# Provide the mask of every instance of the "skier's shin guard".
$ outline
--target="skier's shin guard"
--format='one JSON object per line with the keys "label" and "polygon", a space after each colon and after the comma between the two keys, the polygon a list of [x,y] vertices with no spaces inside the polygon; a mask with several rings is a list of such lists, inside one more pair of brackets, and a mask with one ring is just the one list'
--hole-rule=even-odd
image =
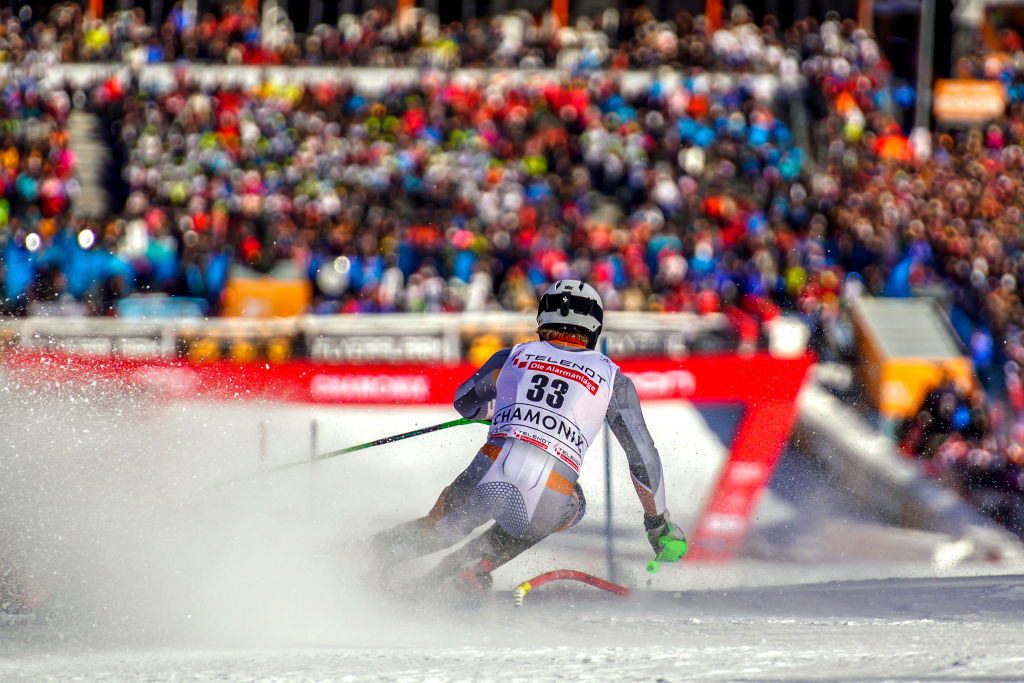
{"label": "skier's shin guard", "polygon": [[462,548],[446,557],[440,563],[428,576],[428,582],[468,582],[476,585],[478,589],[484,591],[490,587],[490,573],[537,543],[540,539],[526,539],[514,537],[495,523],[485,532],[468,543]]}

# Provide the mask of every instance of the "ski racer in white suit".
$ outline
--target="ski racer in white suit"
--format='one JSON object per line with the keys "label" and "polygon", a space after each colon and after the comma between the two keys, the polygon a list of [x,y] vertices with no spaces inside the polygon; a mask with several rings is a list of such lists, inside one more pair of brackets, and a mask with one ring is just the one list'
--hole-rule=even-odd
{"label": "ski racer in white suit", "polygon": [[661,538],[686,540],[681,530],[669,520],[665,499],[662,464],[645,423],[635,386],[608,357],[594,349],[604,321],[602,299],[592,286],[576,280],[560,280],[549,287],[540,300],[537,319],[539,339],[500,350],[458,388],[453,406],[465,418],[491,420],[487,440],[468,467],[444,490],[427,516],[382,532],[371,538],[371,547],[380,561],[423,555],[458,543],[477,527],[493,519],[493,524],[482,534],[444,559],[431,575],[434,580],[480,593],[491,586],[490,572],[551,534],[577,524],[585,513],[585,500],[577,479],[587,451],[605,420],[625,452],[632,480],[642,506],[645,530],[657,555]]}

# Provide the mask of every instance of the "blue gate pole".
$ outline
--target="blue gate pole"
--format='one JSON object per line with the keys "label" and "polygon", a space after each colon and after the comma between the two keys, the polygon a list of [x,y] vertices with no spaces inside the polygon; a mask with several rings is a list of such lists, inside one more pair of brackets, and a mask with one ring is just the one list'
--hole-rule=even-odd
{"label": "blue gate pole", "polygon": [[[606,545],[606,556],[609,580],[613,583],[617,581],[616,576],[614,556],[613,521],[612,482],[611,441],[611,432],[606,419],[604,426],[604,449],[605,471],[606,516],[605,523]],[[607,345],[606,340],[602,340],[602,353],[607,354]]]}

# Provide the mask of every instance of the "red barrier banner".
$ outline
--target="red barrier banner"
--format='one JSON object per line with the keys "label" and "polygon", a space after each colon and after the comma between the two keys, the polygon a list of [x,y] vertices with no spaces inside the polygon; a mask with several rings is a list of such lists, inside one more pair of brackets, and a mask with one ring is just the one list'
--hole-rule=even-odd
{"label": "red barrier banner", "polygon": [[[291,361],[279,364],[217,362],[199,363],[170,359],[129,359],[104,356],[70,355],[18,350],[0,356],[0,366],[17,372],[21,381],[60,382],[79,381],[124,383],[172,399],[270,400],[318,404],[413,405],[450,403],[457,387],[476,370],[471,365],[415,364],[337,364]],[[691,536],[690,560],[726,560],[735,556],[749,530],[752,513],[783,451],[796,416],[796,399],[814,358],[810,353],[796,358],[779,358],[766,354],[693,356],[681,359],[622,360],[619,368],[633,380],[642,401],[683,400],[696,404],[741,405],[743,412],[718,483]]]}

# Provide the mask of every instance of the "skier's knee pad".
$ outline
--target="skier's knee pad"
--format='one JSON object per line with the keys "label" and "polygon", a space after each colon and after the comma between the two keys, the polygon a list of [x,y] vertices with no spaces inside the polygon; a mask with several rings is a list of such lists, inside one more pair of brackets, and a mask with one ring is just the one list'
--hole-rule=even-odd
{"label": "skier's knee pad", "polygon": [[573,505],[567,517],[566,523],[556,531],[563,531],[572,527],[581,521],[585,514],[586,510],[586,501],[582,490],[578,483],[576,483],[570,496],[573,500]]}
{"label": "skier's knee pad", "polygon": [[449,491],[453,488],[449,485],[442,490],[438,498],[425,518],[431,525],[435,525],[445,515]]}
{"label": "skier's knee pad", "polygon": [[572,495],[576,498],[578,502],[576,511],[566,527],[566,529],[576,525],[584,517],[586,510],[586,500],[581,487],[577,482],[574,486]]}

